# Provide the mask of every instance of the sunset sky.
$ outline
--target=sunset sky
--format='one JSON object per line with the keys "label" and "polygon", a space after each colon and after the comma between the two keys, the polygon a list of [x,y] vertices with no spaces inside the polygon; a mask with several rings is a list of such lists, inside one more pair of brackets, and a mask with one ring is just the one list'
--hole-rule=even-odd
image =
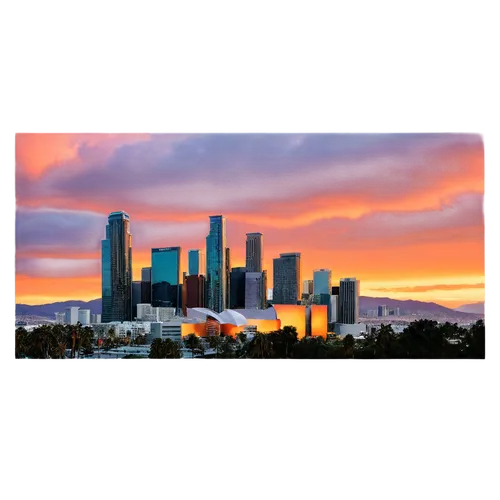
{"label": "sunset sky", "polygon": [[124,210],[130,215],[133,250],[134,279],[140,279],[140,269],[150,265],[152,247],[181,246],[183,270],[187,270],[187,250],[204,247],[209,228],[209,215],[225,214],[232,267],[244,265],[246,232],[264,233],[264,268],[268,270],[268,286],[272,289],[272,259],[284,252],[302,252],[302,279],[312,279],[313,268],[331,268],[334,283],[341,277],[355,277],[361,281],[361,295],[432,301],[450,307],[484,300],[484,233],[483,210],[484,174],[483,142],[480,136],[467,134],[188,134],[16,134],[16,303],[38,304],[73,299],[90,300],[101,296],[100,245],[110,211]]}

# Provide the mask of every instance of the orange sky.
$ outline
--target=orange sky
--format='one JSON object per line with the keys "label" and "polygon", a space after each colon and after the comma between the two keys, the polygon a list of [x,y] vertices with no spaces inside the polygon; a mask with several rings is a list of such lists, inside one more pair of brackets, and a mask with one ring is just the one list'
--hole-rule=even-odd
{"label": "orange sky", "polygon": [[107,213],[124,209],[131,217],[134,279],[140,278],[140,268],[150,265],[150,249],[155,246],[182,246],[184,271],[189,248],[203,247],[208,228],[208,216],[221,213],[227,216],[228,243],[234,267],[244,265],[245,232],[261,231],[264,235],[264,262],[272,288],[272,259],[285,251],[302,252],[302,279],[310,279],[314,268],[331,268],[334,281],[351,275],[361,280],[362,295],[433,301],[451,307],[484,300],[484,229],[482,207],[484,184],[483,146],[480,136],[442,134],[416,135],[210,135],[84,134],[17,134],[16,139],[16,185],[17,207],[16,234],[16,303],[38,304],[73,299],[89,300],[100,296],[100,240],[104,238]]}

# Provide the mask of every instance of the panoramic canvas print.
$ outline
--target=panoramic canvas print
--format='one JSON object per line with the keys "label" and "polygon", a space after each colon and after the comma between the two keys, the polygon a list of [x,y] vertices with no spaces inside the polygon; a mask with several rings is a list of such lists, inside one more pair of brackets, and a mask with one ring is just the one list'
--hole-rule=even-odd
{"label": "panoramic canvas print", "polygon": [[484,295],[484,154],[482,136],[475,134],[112,134],[16,134],[16,283],[15,357],[27,359],[242,358],[301,359],[485,358]]}

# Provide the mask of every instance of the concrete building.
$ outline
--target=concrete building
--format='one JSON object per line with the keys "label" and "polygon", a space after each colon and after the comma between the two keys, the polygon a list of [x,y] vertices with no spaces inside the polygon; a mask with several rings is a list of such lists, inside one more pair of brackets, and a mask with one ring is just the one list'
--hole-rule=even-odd
{"label": "concrete building", "polygon": [[65,313],[63,312],[56,312],[55,315],[55,320],[56,324],[61,324],[65,323]]}
{"label": "concrete building", "polygon": [[302,293],[304,294],[311,295],[314,293],[314,280],[304,280],[303,283],[303,289]]}
{"label": "concrete building", "polygon": [[66,307],[65,310],[65,318],[64,322],[67,324],[72,325],[76,325],[78,322],[78,315],[79,307]]}
{"label": "concrete building", "polygon": [[300,263],[301,253],[282,253],[279,258],[273,259],[273,304],[285,304],[296,305],[300,302],[301,296],[301,267]]}
{"label": "concrete building", "polygon": [[355,324],[358,322],[359,312],[359,291],[360,287],[359,282],[356,278],[344,278],[340,280],[339,295],[339,299],[338,322],[344,324]]}
{"label": "concrete building", "polygon": [[90,325],[91,321],[90,320],[90,309],[79,309],[78,312],[78,322],[79,322],[83,325]]}
{"label": "concrete building", "polygon": [[246,268],[247,272],[254,273],[259,273],[263,271],[263,237],[262,233],[246,233]]}
{"label": "concrete building", "polygon": [[226,218],[221,215],[209,216],[210,222],[210,231],[206,238],[206,266],[207,274],[206,279],[207,283],[206,288],[206,301],[209,308],[217,312],[223,311],[226,307],[227,290],[226,241]]}
{"label": "concrete building", "polygon": [[189,249],[188,252],[188,276],[206,275],[206,269],[205,254],[202,249]]}
{"label": "concrete building", "polygon": [[330,295],[332,286],[331,284],[332,280],[332,274],[331,270],[327,269],[318,269],[313,271],[313,291],[314,295],[326,294]]}
{"label": "concrete building", "polygon": [[102,274],[102,316],[104,322],[131,320],[132,258],[132,238],[130,232],[130,219],[128,214],[122,211],[109,213],[106,229],[106,239],[102,240],[101,270]]}
{"label": "concrete building", "polygon": [[91,324],[101,323],[101,314],[91,314]]}
{"label": "concrete building", "polygon": [[379,305],[378,308],[378,317],[384,317],[388,316],[388,310],[387,305]]}
{"label": "concrete building", "polygon": [[267,301],[266,298],[266,272],[245,272],[245,309],[264,309]]}
{"label": "concrete building", "polygon": [[206,284],[204,275],[191,274],[184,277],[183,291],[182,308],[183,314],[185,317],[187,308],[200,307],[205,307],[205,286]]}

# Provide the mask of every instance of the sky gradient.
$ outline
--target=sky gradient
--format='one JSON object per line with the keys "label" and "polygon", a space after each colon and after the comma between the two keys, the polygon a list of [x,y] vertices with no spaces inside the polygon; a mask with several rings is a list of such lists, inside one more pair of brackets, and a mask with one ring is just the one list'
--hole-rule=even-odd
{"label": "sky gradient", "polygon": [[232,267],[245,265],[245,233],[259,231],[264,234],[264,268],[268,270],[268,286],[272,289],[272,259],[284,252],[302,252],[302,279],[311,279],[314,268],[331,268],[334,283],[343,276],[360,278],[362,295],[431,301],[450,307],[484,300],[484,223],[483,218],[484,160],[482,137],[468,134],[152,134],[16,134],[16,303],[38,304],[71,299],[90,300],[101,296],[100,245],[110,211],[125,210],[131,218],[134,279],[140,279],[140,269],[151,264],[151,247],[182,246],[182,268],[187,271],[187,250],[204,246],[209,227],[208,215],[225,214]]}

